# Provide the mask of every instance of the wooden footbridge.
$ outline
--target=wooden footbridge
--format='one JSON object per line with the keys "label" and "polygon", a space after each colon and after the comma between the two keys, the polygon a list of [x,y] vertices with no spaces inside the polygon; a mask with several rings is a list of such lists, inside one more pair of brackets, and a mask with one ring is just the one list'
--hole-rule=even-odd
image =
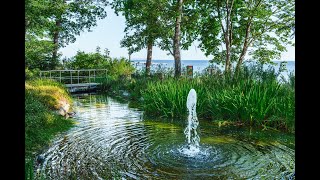
{"label": "wooden footbridge", "polygon": [[107,77],[107,69],[82,69],[80,70],[54,70],[40,71],[40,78],[47,79],[52,79],[64,84],[68,88],[69,92],[73,93],[80,92],[89,92],[98,89],[102,79]]}

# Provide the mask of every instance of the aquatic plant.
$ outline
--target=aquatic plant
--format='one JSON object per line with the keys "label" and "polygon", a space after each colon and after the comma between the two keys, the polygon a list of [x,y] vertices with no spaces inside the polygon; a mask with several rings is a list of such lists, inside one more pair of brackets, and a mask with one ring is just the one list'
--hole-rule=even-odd
{"label": "aquatic plant", "polygon": [[162,81],[150,81],[144,89],[141,89],[141,94],[144,100],[143,106],[146,115],[153,116],[159,116],[169,118],[178,118],[185,117],[187,112],[184,106],[188,90],[193,88],[197,91],[199,100],[197,106],[198,117],[203,119],[222,120],[237,121],[244,122],[251,125],[262,125],[266,127],[274,127],[280,129],[284,129],[294,133],[295,106],[294,76],[292,73],[288,81],[282,82],[277,80],[278,75],[274,69],[270,67],[264,70],[261,65],[246,66],[237,75],[231,74],[228,76],[199,76],[192,79],[185,78],[177,79],[169,78]]}

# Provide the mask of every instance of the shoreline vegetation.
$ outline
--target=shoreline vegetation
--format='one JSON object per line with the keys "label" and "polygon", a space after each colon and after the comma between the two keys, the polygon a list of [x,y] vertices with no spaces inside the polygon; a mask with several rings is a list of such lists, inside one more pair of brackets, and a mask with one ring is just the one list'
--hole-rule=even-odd
{"label": "shoreline vegetation", "polygon": [[255,126],[265,130],[267,129],[292,133],[295,134],[295,76],[293,72],[288,73],[288,78],[281,77],[282,70],[276,71],[273,65],[264,70],[262,64],[258,63],[250,66],[244,66],[240,73],[232,72],[228,75],[222,74],[219,70],[210,75],[206,74],[197,76],[190,78],[183,76],[178,79],[173,77],[173,72],[166,71],[162,72],[156,72],[152,75],[146,78],[144,70],[136,72],[132,76],[118,76],[122,78],[114,78],[112,75],[101,81],[103,91],[110,95],[130,100],[132,105],[140,107],[145,112],[144,115],[148,117],[157,117],[171,119],[182,120],[186,119],[187,111],[185,107],[187,94],[191,88],[195,89],[198,97],[197,112],[198,118],[205,120],[216,122],[221,125],[232,124]]}
{"label": "shoreline vegetation", "polygon": [[57,134],[65,131],[71,128],[74,123],[72,119],[61,116],[59,112],[64,104],[72,104],[72,99],[64,87],[60,83],[50,80],[36,80],[27,80],[25,83],[25,179],[34,179],[34,167],[37,160],[37,155],[44,147],[48,146],[50,142]]}

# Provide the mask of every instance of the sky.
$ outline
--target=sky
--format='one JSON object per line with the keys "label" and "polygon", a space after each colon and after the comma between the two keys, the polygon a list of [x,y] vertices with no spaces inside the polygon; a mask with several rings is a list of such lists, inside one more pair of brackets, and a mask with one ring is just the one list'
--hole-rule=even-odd
{"label": "sky", "polygon": [[[120,41],[125,35],[124,31],[125,27],[125,19],[120,13],[118,17],[111,8],[107,6],[107,17],[104,19],[98,21],[96,26],[92,28],[92,32],[82,32],[79,36],[75,37],[78,39],[74,43],[70,44],[63,48],[61,48],[59,52],[62,53],[62,57],[66,57],[68,58],[74,56],[78,50],[88,52],[95,52],[96,47],[99,46],[103,52],[105,48],[109,49],[111,57],[124,57],[128,58],[128,52],[126,48],[120,48]],[[202,51],[197,47],[200,42],[195,42],[191,47],[190,45],[189,50],[181,50],[181,60],[209,60],[213,58],[211,56],[206,57]],[[166,51],[162,51],[160,48],[153,46],[152,59],[157,60],[174,60],[173,56]],[[291,46],[292,47],[287,47],[287,52],[283,52],[281,55],[281,60],[286,61],[295,61],[295,48]],[[146,49],[142,50],[131,55],[131,60],[142,60],[146,59],[147,53]]]}

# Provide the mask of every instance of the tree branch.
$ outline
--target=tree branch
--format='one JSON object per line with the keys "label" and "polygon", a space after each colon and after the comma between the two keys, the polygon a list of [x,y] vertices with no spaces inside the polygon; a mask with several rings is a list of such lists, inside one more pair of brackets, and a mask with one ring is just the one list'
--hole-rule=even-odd
{"label": "tree branch", "polygon": [[224,36],[225,36],[225,31],[221,17],[220,6],[221,8],[220,4],[220,0],[218,0],[218,5],[217,9],[218,13],[218,17],[221,23],[220,22],[221,25]]}

